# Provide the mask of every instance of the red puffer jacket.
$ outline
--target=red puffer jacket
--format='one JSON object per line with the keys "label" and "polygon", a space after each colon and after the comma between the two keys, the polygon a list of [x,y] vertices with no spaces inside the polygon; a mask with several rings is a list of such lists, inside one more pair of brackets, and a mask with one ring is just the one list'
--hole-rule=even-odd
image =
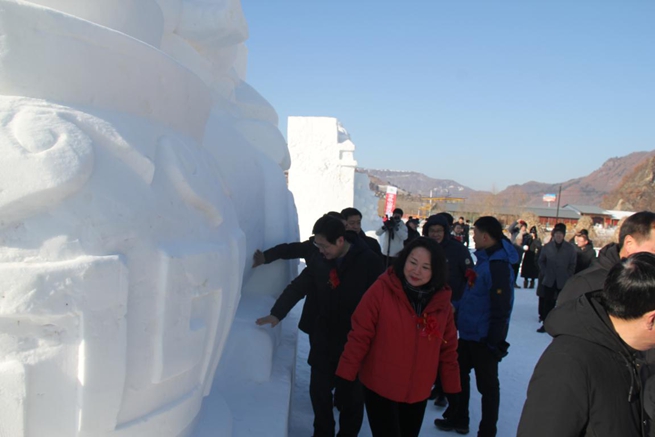
{"label": "red puffer jacket", "polygon": [[452,307],[450,302],[451,290],[446,286],[435,294],[423,312],[436,328],[424,330],[402,287],[400,280],[390,267],[367,291],[352,316],[352,329],[349,334],[347,343],[341,356],[336,375],[353,382],[357,375],[365,386],[379,395],[396,402],[413,403],[428,399],[439,369],[444,392],[457,393],[461,391],[457,353],[457,336]]}

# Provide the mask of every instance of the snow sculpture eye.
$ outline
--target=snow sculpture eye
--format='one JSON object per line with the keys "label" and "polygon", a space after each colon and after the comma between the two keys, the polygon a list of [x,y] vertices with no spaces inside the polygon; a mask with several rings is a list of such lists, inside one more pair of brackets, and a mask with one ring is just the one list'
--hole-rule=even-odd
{"label": "snow sculpture eye", "polygon": [[14,101],[10,103],[8,97],[0,97],[0,157],[0,214],[4,223],[22,219],[50,208],[77,191],[85,184],[93,171],[94,155],[91,139],[78,126],[64,118],[54,107],[46,108]]}

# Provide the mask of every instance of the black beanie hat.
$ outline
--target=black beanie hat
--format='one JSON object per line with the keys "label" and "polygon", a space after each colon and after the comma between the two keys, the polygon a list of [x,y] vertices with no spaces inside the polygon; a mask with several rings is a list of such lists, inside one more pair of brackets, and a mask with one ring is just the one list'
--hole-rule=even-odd
{"label": "black beanie hat", "polygon": [[445,235],[450,235],[450,227],[446,217],[441,214],[436,214],[438,215],[433,215],[428,218],[426,222],[423,226],[422,231],[423,236],[428,236],[429,229],[431,226],[438,225],[443,227]]}
{"label": "black beanie hat", "polygon": [[563,233],[565,236],[567,230],[566,225],[563,223],[557,223],[554,227],[552,231],[552,234],[559,232]]}

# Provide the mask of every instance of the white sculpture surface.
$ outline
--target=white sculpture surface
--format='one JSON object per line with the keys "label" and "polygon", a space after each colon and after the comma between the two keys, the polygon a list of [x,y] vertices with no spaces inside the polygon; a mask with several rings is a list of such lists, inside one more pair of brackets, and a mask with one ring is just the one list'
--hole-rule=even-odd
{"label": "white sculpture surface", "polygon": [[355,206],[362,214],[362,229],[366,231],[377,229],[381,223],[377,213],[377,199],[369,187],[370,180],[366,174],[355,171],[358,162],[354,159],[355,146],[349,133],[335,117],[305,117],[295,116],[288,119],[288,130],[289,150],[293,163],[289,171],[289,188],[293,193],[297,203],[301,238],[306,239],[312,235],[312,227],[316,220],[328,211],[340,211],[345,208]]}
{"label": "white sculpture surface", "polygon": [[[273,108],[245,82],[247,28],[238,0],[193,1],[171,0],[0,0],[0,347],[0,437],[119,436],[186,436],[192,434],[203,399],[210,391],[221,356],[228,340],[237,310],[268,295],[279,293],[292,276],[289,264],[279,263],[253,273],[248,259],[255,249],[298,239],[295,210],[283,173],[289,166],[289,155]],[[236,344],[221,364],[232,379],[257,380],[268,379],[276,338],[261,336],[251,341],[272,351],[258,368],[233,369],[229,362],[249,352]],[[230,417],[228,406],[214,414]]]}

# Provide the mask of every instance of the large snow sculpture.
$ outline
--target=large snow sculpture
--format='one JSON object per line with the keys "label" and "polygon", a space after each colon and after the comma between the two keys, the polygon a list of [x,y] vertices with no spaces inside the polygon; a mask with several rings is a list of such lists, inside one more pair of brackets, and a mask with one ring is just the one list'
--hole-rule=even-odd
{"label": "large snow sculpture", "polygon": [[369,179],[367,175],[355,171],[358,162],[354,159],[355,146],[348,132],[336,118],[326,117],[289,117],[288,128],[289,151],[293,160],[289,173],[289,188],[294,195],[298,206],[298,215],[301,238],[305,239],[311,236],[312,227],[318,217],[329,211],[336,211],[353,206],[359,209],[363,216],[362,225],[363,230],[377,229],[381,222],[377,214],[377,200],[369,187]]}
{"label": "large snow sculpture", "polygon": [[[0,405],[0,437],[109,436],[184,436],[192,433],[203,397],[208,394],[231,329],[238,305],[265,306],[290,278],[291,267],[282,263],[254,275],[246,261],[255,249],[297,238],[295,210],[283,176],[290,163],[273,108],[244,82],[246,25],[238,1],[126,0],[0,0],[0,295]],[[237,372],[237,378],[266,380],[266,368]],[[259,337],[260,345],[273,351],[275,338]],[[248,351],[232,346],[233,358]],[[264,288],[262,275],[272,278]],[[229,410],[214,413],[229,418]]]}

